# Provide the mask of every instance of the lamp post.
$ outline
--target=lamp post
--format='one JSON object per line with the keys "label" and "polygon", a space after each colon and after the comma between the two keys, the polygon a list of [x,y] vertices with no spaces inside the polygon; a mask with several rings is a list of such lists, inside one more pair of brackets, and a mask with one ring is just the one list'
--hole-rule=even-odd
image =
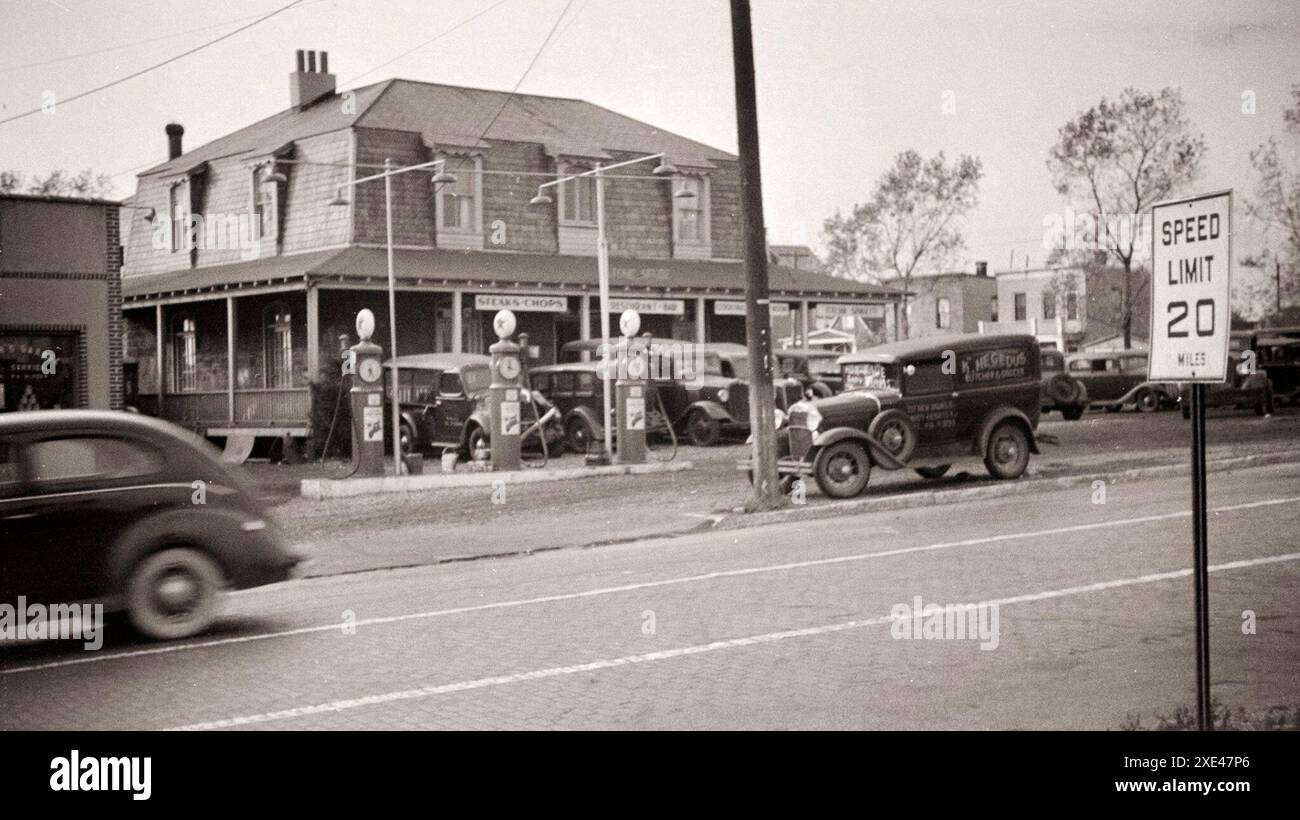
{"label": "lamp post", "polygon": [[[670,178],[677,174],[677,169],[665,161],[665,154],[660,152],[605,166],[598,164],[591,170],[555,179],[539,185],[537,195],[529,202],[530,206],[540,206],[552,204],[555,200],[544,193],[544,189],[561,185],[580,178],[593,177],[595,181],[598,280],[601,320],[602,356],[603,461],[610,463],[613,451],[611,418],[612,403],[609,342],[610,338],[610,295],[608,249],[605,221],[604,176],[605,172],[657,159],[661,161],[651,172],[654,177]],[[686,196],[694,196],[691,192],[686,192]]]}
{"label": "lamp post", "polygon": [[398,168],[394,167],[391,159],[385,158],[384,171],[337,185],[335,196],[328,204],[336,206],[345,206],[350,203],[342,194],[343,187],[351,187],[382,178],[385,186],[386,237],[388,306],[390,338],[392,429],[394,476],[400,476],[402,472],[400,445],[400,407],[399,370],[397,362],[397,341],[395,295],[395,275],[393,235],[391,178],[396,175],[441,166],[440,170],[431,178],[434,186],[454,182],[456,178],[445,171],[445,160],[437,160]]}

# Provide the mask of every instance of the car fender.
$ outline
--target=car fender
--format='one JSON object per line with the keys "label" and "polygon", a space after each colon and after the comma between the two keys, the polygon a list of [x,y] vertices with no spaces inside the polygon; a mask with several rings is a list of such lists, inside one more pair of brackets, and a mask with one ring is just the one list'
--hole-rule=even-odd
{"label": "car fender", "polygon": [[[114,594],[122,593],[132,568],[146,555],[170,546],[189,545],[204,550],[220,567],[228,583],[235,584],[245,574],[246,562],[239,554],[247,552],[250,533],[241,529],[245,521],[257,519],[251,512],[228,506],[207,506],[194,504],[170,509],[150,515],[135,522],[119,535],[108,551],[106,587]],[[267,521],[267,528],[274,526]]]}
{"label": "car fender", "polygon": [[683,414],[683,419],[689,417],[693,411],[699,410],[704,412],[711,418],[725,424],[734,422],[732,417],[720,403],[710,400],[699,400],[689,405]]}
{"label": "car fender", "polygon": [[468,447],[470,430],[476,426],[487,432],[490,438],[492,427],[489,412],[485,409],[476,409],[470,415],[463,426],[461,436],[461,447]]}
{"label": "car fender", "polygon": [[401,412],[400,417],[402,422],[410,426],[417,437],[420,435],[420,427],[418,423],[418,416],[414,413],[408,410]]}
{"label": "car fender", "polygon": [[978,435],[973,442],[972,453],[976,455],[983,455],[987,448],[989,438],[994,428],[1000,423],[1009,419],[1014,419],[1021,423],[1029,440],[1031,453],[1038,454],[1040,452],[1034,432],[1034,425],[1027,415],[1017,408],[1009,406],[1002,406],[995,409],[985,416],[981,424]]}
{"label": "car fender", "polygon": [[564,423],[567,429],[568,422],[575,418],[581,418],[592,430],[598,436],[603,435],[603,427],[597,413],[590,408],[583,405],[579,405],[571,409],[564,419]]}
{"label": "car fender", "polygon": [[826,447],[847,439],[859,440],[865,447],[869,447],[870,439],[864,431],[849,427],[836,427],[829,430],[815,434],[813,438],[813,446],[819,448]]}

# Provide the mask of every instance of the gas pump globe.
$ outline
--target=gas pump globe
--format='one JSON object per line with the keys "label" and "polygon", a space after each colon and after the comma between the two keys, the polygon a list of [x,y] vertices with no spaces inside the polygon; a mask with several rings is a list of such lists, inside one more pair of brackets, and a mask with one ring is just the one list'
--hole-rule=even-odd
{"label": "gas pump globe", "polygon": [[350,365],[356,377],[349,392],[349,397],[352,414],[352,447],[357,469],[355,474],[361,476],[383,476],[385,471],[382,348],[370,341],[374,331],[374,315],[368,308],[357,313],[356,326],[359,342],[348,349],[344,368]]}
{"label": "gas pump globe", "polygon": [[619,326],[624,338],[621,346],[624,352],[623,365],[615,386],[616,410],[615,414],[617,441],[616,461],[622,464],[641,464],[646,462],[646,386],[644,380],[647,368],[647,344],[635,339],[640,327],[640,318],[636,311],[630,309],[623,312],[620,318]]}
{"label": "gas pump globe", "polygon": [[500,310],[494,318],[493,327],[499,340],[489,347],[490,365],[493,381],[489,388],[489,410],[492,429],[488,434],[493,470],[516,470],[521,468],[521,447],[522,429],[521,406],[521,380],[522,368],[520,346],[510,339],[516,328],[516,318],[511,310]]}

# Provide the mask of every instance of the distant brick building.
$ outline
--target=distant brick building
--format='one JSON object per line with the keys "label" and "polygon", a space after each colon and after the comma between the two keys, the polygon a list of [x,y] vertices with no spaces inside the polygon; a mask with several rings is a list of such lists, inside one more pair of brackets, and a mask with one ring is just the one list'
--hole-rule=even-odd
{"label": "distant brick building", "polygon": [[123,409],[121,252],[118,203],[98,199],[0,194],[0,411],[70,408]]}
{"label": "distant brick building", "polygon": [[909,336],[913,338],[937,335],[979,332],[981,322],[989,323],[993,318],[998,288],[997,282],[988,275],[983,263],[978,263],[976,273],[957,272],[915,276],[910,280],[912,294],[907,303]]}
{"label": "distant brick building", "polygon": [[[490,318],[500,307],[512,307],[543,362],[554,360],[559,346],[599,331],[594,183],[590,178],[562,185],[549,206],[529,205],[541,181],[661,151],[678,171],[672,178],[651,177],[652,162],[611,172],[605,185],[614,321],[626,306],[641,310],[643,331],[686,340],[743,341],[745,328],[739,174],[737,157],[578,99],[522,95],[394,79],[338,94],[324,54],[299,53],[298,70],[290,75],[290,108],[190,151],[182,151],[182,128],[168,125],[169,160],[138,175],[124,275],[129,336],[145,407],[209,433],[235,427],[301,434],[310,411],[309,388],[363,306],[377,317],[376,339],[387,345],[385,196],[383,180],[338,192],[338,184],[376,172],[387,159],[400,167],[443,158],[456,182],[435,184],[429,171],[392,178],[399,352],[482,352],[494,339]],[[838,307],[884,315],[899,300],[897,290],[775,264],[769,271],[773,310],[797,315],[805,332],[819,307]]]}

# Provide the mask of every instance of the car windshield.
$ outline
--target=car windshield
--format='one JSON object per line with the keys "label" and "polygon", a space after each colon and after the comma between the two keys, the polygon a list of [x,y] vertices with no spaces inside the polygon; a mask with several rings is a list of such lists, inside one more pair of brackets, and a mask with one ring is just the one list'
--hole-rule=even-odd
{"label": "car windshield", "polygon": [[863,363],[852,363],[843,365],[845,389],[849,390],[858,389],[887,389],[896,391],[899,389],[898,368],[897,364]]}
{"label": "car windshield", "polygon": [[808,358],[808,365],[809,372],[814,375],[821,375],[834,374],[838,372],[837,357],[824,357],[822,358]]}
{"label": "car windshield", "polygon": [[465,367],[461,373],[462,382],[466,392],[470,394],[487,389],[491,383],[490,369],[486,366]]}

